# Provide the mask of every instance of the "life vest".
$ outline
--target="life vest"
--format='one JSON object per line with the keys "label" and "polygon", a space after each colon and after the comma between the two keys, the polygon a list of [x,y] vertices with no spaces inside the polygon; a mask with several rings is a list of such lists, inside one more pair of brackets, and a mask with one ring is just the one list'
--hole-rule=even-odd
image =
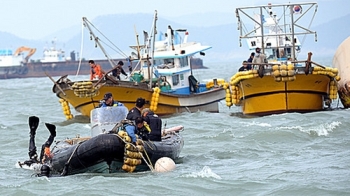
{"label": "life vest", "polygon": [[96,65],[93,67],[91,67],[91,72],[90,70],[91,75],[90,78],[91,80],[96,79],[101,79],[103,77],[103,73],[102,73],[100,65]]}
{"label": "life vest", "polygon": [[146,120],[150,127],[151,131],[149,134],[149,139],[152,141],[161,141],[161,135],[162,121],[157,115],[150,113],[147,116],[148,119]]}

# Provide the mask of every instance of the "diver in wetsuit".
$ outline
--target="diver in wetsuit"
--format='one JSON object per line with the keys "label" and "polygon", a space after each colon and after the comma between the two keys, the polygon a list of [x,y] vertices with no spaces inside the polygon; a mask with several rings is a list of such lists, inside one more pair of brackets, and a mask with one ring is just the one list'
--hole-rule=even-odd
{"label": "diver in wetsuit", "polygon": [[48,123],[45,123],[46,126],[50,133],[50,135],[46,142],[43,144],[41,150],[39,160],[38,158],[37,151],[35,143],[35,136],[39,123],[39,118],[35,116],[30,116],[29,119],[30,136],[29,143],[29,151],[28,156],[29,154],[29,160],[25,161],[23,164],[30,166],[34,163],[42,163],[43,165],[41,169],[41,174],[47,176],[49,175],[50,169],[45,163],[49,163],[48,162],[51,157],[45,153],[45,150],[50,147],[53,142],[55,137],[56,137],[56,126]]}

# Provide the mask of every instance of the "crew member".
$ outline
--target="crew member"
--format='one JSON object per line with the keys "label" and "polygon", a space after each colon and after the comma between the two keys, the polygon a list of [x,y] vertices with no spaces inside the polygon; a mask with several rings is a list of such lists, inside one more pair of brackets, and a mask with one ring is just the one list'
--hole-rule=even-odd
{"label": "crew member", "polygon": [[136,100],[135,107],[132,108],[127,115],[126,119],[130,120],[134,120],[138,117],[141,117],[141,112],[146,102],[144,101],[146,100],[140,97]]}
{"label": "crew member", "polygon": [[161,141],[161,137],[162,121],[157,115],[148,108],[146,108],[142,110],[141,114],[145,122],[149,125],[150,129],[150,133],[148,135],[149,140],[154,141]]}
{"label": "crew member", "polygon": [[112,75],[118,79],[119,80],[121,80],[120,75],[121,73],[126,76],[127,79],[128,76],[124,70],[123,71],[123,67],[124,63],[121,61],[120,60],[117,64],[117,66],[113,69],[112,74]]}
{"label": "crew member", "polygon": [[255,51],[256,51],[255,55],[252,62],[253,65],[257,63],[259,64],[262,63],[267,63],[267,60],[265,54],[263,54],[262,55],[261,50],[258,46]]}
{"label": "crew member", "polygon": [[102,78],[104,73],[104,71],[102,70],[100,65],[98,64],[94,64],[96,63],[92,60],[89,60],[90,68],[91,66],[90,75],[90,80],[98,80]]}
{"label": "crew member", "polygon": [[108,107],[115,106],[123,106],[123,104],[113,99],[112,93],[109,93],[109,92],[105,94],[103,99],[100,102],[99,107],[106,107],[110,106]]}
{"label": "crew member", "polygon": [[251,70],[251,66],[250,63],[249,65],[247,61],[243,61],[242,64],[242,65],[239,69],[238,71],[246,71]]}

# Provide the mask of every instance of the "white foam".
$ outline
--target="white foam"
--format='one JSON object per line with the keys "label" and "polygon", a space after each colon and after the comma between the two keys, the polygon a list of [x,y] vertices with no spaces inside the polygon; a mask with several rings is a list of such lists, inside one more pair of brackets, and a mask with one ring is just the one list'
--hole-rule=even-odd
{"label": "white foam", "polygon": [[186,177],[203,178],[210,178],[221,179],[221,177],[213,172],[210,168],[211,167],[205,166],[204,166],[202,170],[198,172],[194,172],[190,174],[186,175]]}

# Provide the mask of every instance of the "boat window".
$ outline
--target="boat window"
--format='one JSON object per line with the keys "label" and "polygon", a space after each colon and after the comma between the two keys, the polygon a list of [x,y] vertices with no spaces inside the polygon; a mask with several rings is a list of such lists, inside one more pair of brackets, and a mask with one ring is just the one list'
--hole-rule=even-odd
{"label": "boat window", "polygon": [[172,77],[172,81],[174,82],[172,82],[174,86],[179,84],[179,75],[177,74],[178,75],[173,75]]}
{"label": "boat window", "polygon": [[180,61],[180,63],[181,67],[185,67],[188,66],[188,61],[187,57],[184,57],[179,59]]}
{"label": "boat window", "polygon": [[174,59],[164,59],[164,63],[165,65],[170,64],[174,64]]}
{"label": "boat window", "polygon": [[180,80],[184,80],[184,74],[180,74]]}
{"label": "boat window", "polygon": [[273,49],[269,48],[267,50],[266,48],[264,52],[265,54],[267,59],[273,59],[274,57],[275,52],[274,54],[275,51]]}

